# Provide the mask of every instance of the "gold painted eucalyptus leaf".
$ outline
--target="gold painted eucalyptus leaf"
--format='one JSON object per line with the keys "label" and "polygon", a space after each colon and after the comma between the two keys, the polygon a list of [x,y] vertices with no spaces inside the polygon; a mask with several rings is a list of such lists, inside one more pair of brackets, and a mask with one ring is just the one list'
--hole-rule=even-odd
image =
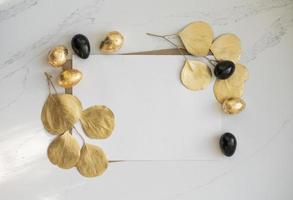
{"label": "gold painted eucalyptus leaf", "polygon": [[226,80],[221,80],[219,79],[215,81],[214,88],[214,94],[219,103],[223,103],[226,99],[233,98],[240,98],[243,96],[244,88],[244,81],[242,84],[238,85],[233,85],[228,82],[226,78]]}
{"label": "gold painted eucalyptus leaf", "polygon": [[249,76],[248,71],[244,65],[240,64],[236,64],[235,66],[235,70],[231,77],[227,78],[229,79],[221,80],[219,79],[215,81],[214,88],[214,94],[219,103],[223,103],[226,99],[235,98],[240,98],[243,96],[244,90],[244,84],[247,79],[248,81]]}
{"label": "gold painted eucalyptus leaf", "polygon": [[229,60],[235,62],[233,63],[238,63],[240,59],[241,53],[241,42],[238,36],[234,34],[228,33],[226,34],[224,34],[215,39],[210,49],[213,54],[217,60]]}
{"label": "gold painted eucalyptus leaf", "polygon": [[230,84],[235,86],[240,85],[247,80],[248,80],[249,76],[249,73],[247,69],[244,65],[240,64],[236,64],[235,66],[235,70],[231,77],[230,77],[227,79],[226,79],[229,83]]}
{"label": "gold painted eucalyptus leaf", "polygon": [[106,156],[101,148],[97,146],[89,144],[85,144],[81,149],[80,158],[76,166],[81,175],[82,175],[86,177],[93,177],[97,176],[102,175],[107,168],[108,166],[108,161]]}
{"label": "gold painted eucalyptus leaf", "polygon": [[56,165],[61,168],[68,169],[74,167],[77,163],[79,159],[80,155],[80,147],[76,139],[67,131],[64,134],[60,135],[55,139],[51,143],[48,148],[48,157],[52,164]]}
{"label": "gold painted eucalyptus leaf", "polygon": [[213,39],[213,31],[209,24],[200,21],[198,22],[194,22],[188,25],[180,32],[178,34],[184,45],[187,51],[191,54],[197,56],[206,56],[208,53],[212,43]]}
{"label": "gold painted eucalyptus leaf", "polygon": [[85,133],[89,138],[96,139],[104,139],[110,136],[114,128],[115,124],[114,115],[112,111],[108,108],[105,106],[100,106],[96,105],[88,108],[82,112],[81,121],[82,127]]}
{"label": "gold painted eucalyptus leaf", "polygon": [[181,72],[181,80],[183,85],[188,89],[196,91],[197,90],[201,90],[205,88],[210,82],[212,78],[212,74],[210,69],[205,63],[198,61],[190,60],[186,60]]}
{"label": "gold painted eucalyptus leaf", "polygon": [[68,94],[50,94],[47,99],[43,107],[41,115],[41,119],[43,123],[45,129],[50,133],[55,135],[64,133],[66,131],[71,129],[76,122],[80,119],[81,115],[82,107],[80,101],[75,96]]}

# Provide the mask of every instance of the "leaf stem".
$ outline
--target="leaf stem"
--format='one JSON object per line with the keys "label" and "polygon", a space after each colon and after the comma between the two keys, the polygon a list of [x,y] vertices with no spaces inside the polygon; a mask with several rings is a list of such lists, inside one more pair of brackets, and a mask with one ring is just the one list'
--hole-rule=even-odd
{"label": "leaf stem", "polygon": [[178,49],[179,53],[185,58],[186,61],[187,59],[186,55],[182,52],[182,48],[181,48],[167,37],[174,36],[177,34],[162,35],[155,34],[151,33],[145,33],[150,36],[158,37],[162,38],[171,44]]}
{"label": "leaf stem", "polygon": [[83,142],[83,146],[84,146],[86,142],[84,138],[79,132],[74,125],[73,128],[75,131],[79,136],[82,140]]}
{"label": "leaf stem", "polygon": [[207,60],[214,68],[215,66],[218,62],[217,60],[211,59],[209,57],[205,56],[202,57]]}
{"label": "leaf stem", "polygon": [[57,92],[57,91],[51,79],[52,77],[53,76],[46,72],[44,73],[45,75],[47,80],[49,92],[50,95],[51,93],[51,86],[56,94]]}
{"label": "leaf stem", "polygon": [[[178,35],[176,34],[171,34],[161,35],[150,33],[146,33],[147,35],[157,37],[162,38],[167,41],[167,42],[171,44],[178,49],[179,53],[183,56],[184,56],[185,60],[188,60],[186,56],[182,51],[183,48],[181,48],[167,37]],[[218,62],[219,61],[214,58],[215,59],[210,59],[210,58],[206,56],[203,56],[201,57],[208,61],[211,65],[215,67],[215,66]],[[184,50],[186,50],[185,48]]]}

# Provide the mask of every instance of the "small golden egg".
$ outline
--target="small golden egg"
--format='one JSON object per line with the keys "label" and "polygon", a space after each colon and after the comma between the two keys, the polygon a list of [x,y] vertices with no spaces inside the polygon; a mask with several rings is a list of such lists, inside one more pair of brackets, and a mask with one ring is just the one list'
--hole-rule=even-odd
{"label": "small golden egg", "polygon": [[64,88],[70,88],[74,86],[79,83],[82,78],[82,72],[78,71],[80,70],[72,69],[67,69],[69,70],[64,70],[64,71],[60,73],[58,80],[58,85]]}
{"label": "small golden egg", "polygon": [[244,110],[246,106],[246,103],[240,98],[230,98],[228,99],[227,99],[223,102],[222,107],[223,111],[228,114],[237,114]]}
{"label": "small golden egg", "polygon": [[60,46],[57,46],[50,51],[48,55],[48,63],[55,67],[60,67],[66,63],[68,53],[68,49],[64,46],[62,45],[58,45]]}
{"label": "small golden egg", "polygon": [[106,37],[101,43],[100,46],[100,50],[105,53],[112,53],[117,51],[122,47],[124,40],[124,38],[122,34],[117,31],[112,31],[114,32],[109,32]]}

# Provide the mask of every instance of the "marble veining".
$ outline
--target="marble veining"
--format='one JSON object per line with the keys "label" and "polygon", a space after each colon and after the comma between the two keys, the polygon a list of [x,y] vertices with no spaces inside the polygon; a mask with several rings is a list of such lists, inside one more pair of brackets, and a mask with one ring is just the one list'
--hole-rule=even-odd
{"label": "marble veining", "polygon": [[193,19],[195,17],[201,18],[204,20],[210,21],[212,25],[225,25],[239,22],[246,19],[248,17],[254,16],[260,14],[264,12],[268,12],[274,9],[286,8],[290,9],[293,4],[293,0],[262,0],[260,1],[238,1],[239,5],[235,5],[231,6],[227,5],[225,9],[216,9],[211,12],[203,12],[199,10],[195,10],[190,12],[179,14],[173,14],[165,17],[168,18],[189,18]]}
{"label": "marble veining", "polygon": [[3,21],[7,20],[18,15],[19,13],[24,12],[24,11],[29,9],[37,5],[40,0],[23,0],[19,2],[18,2],[15,4],[11,5],[6,8],[2,9],[0,9],[0,24]]}
{"label": "marble veining", "polygon": [[[99,9],[103,2],[103,0],[99,0],[93,5],[86,6],[83,8],[79,8],[73,11],[58,24],[55,30],[51,33],[41,37],[41,38],[36,41],[32,42],[29,46],[24,48],[23,50],[19,51],[13,55],[2,62],[0,69],[1,70],[11,65],[20,59],[26,56],[30,53],[34,56],[34,50],[36,50],[41,53],[45,47],[47,52],[48,50],[48,43],[57,39],[58,41],[58,38],[53,37],[61,34],[65,34],[67,29],[72,28],[70,27],[82,21],[90,20],[92,22],[94,19],[95,21],[94,14],[98,13]],[[40,50],[40,47],[44,47],[42,48]],[[1,15],[0,18],[1,20]]]}
{"label": "marble veining", "polygon": [[[22,82],[23,89],[19,91],[17,95],[10,100],[11,101],[3,105],[0,104],[0,113],[4,109],[10,106],[17,101],[24,92],[27,77],[31,63],[43,57],[48,51],[52,43],[60,41],[60,39],[53,36],[59,35],[66,34],[67,30],[71,28],[75,25],[83,21],[87,21],[92,22],[95,20],[94,15],[98,13],[99,10],[103,3],[103,0],[97,0],[93,5],[89,5],[82,8],[79,8],[70,13],[70,14],[59,23],[56,29],[53,33],[42,36],[41,38],[22,50],[17,52],[9,58],[5,60],[0,67],[1,76],[0,77],[0,83],[5,80],[9,78],[17,73],[24,71],[25,75]],[[27,61],[23,61],[24,58]]]}
{"label": "marble veining", "polygon": [[[286,16],[282,16],[275,20],[262,36],[255,42],[251,50],[244,54],[243,58],[244,62],[249,62],[257,58],[257,56],[263,52],[268,48],[273,47],[281,42],[282,38],[287,35],[288,29],[292,28],[293,24],[293,15],[289,16],[285,15]],[[293,5],[289,8],[293,9]]]}
{"label": "marble veining", "polygon": [[[279,128],[265,143],[260,146],[252,153],[249,156],[242,160],[237,162],[234,162],[232,167],[223,172],[218,175],[211,178],[211,179],[204,183],[194,186],[191,187],[183,191],[179,192],[174,195],[175,197],[179,197],[183,195],[184,194],[196,191],[197,190],[201,189],[204,187],[206,187],[222,178],[227,175],[235,171],[239,168],[240,168],[244,165],[250,161],[259,154],[263,151],[264,151],[267,146],[271,144],[274,140],[282,134],[284,134],[284,129],[288,127],[288,126],[292,126],[293,114],[287,119],[286,120],[285,119]],[[293,128],[293,127],[289,127],[292,128]]]}

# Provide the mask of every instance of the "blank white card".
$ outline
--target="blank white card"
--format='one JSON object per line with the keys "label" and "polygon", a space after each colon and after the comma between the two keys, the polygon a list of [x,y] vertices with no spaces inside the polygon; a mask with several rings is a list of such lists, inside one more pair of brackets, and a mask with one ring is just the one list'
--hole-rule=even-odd
{"label": "blank white card", "polygon": [[204,90],[195,92],[187,89],[181,84],[180,77],[181,69],[184,63],[184,58],[180,56],[121,55],[91,55],[88,59],[84,60],[74,56],[73,59],[73,67],[83,72],[84,77],[80,83],[75,87],[73,93],[81,99],[84,108],[94,105],[105,105],[111,109],[115,115],[116,124],[113,133],[109,138],[102,140],[94,140],[86,139],[90,143],[96,144],[102,147],[110,160],[193,160],[202,159],[204,160],[213,159],[219,155],[217,141],[217,137],[221,131],[221,112],[213,95],[212,84]]}

